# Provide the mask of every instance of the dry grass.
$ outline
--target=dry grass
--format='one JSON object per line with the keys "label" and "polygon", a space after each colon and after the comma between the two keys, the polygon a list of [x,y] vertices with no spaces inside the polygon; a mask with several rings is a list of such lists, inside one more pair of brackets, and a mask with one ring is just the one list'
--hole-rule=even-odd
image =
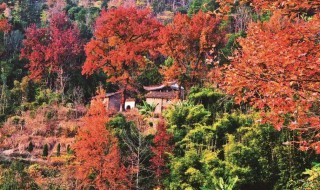
{"label": "dry grass", "polygon": [[[47,144],[49,149],[49,157],[56,154],[57,145],[60,143],[61,147],[61,153],[67,152],[67,146],[73,144],[75,135],[77,134],[77,130],[81,123],[79,118],[84,115],[86,110],[84,106],[78,106],[75,108],[70,108],[62,106],[55,105],[51,106],[43,106],[34,111],[30,111],[22,112],[20,116],[16,116],[9,118],[2,128],[0,130],[0,150],[4,150],[13,149],[13,152],[19,154],[29,154],[34,157],[41,157],[44,144]],[[30,142],[32,142],[34,148],[31,154],[27,151]]]}

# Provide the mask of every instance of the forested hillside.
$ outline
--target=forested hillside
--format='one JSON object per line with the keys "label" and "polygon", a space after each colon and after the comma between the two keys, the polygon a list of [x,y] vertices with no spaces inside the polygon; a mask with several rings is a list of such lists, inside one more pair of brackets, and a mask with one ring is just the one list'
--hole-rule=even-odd
{"label": "forested hillside", "polygon": [[93,190],[241,190],[320,190],[320,1],[314,0],[101,0],[0,0],[0,190],[31,190],[35,189],[54,190],[88,189]]}

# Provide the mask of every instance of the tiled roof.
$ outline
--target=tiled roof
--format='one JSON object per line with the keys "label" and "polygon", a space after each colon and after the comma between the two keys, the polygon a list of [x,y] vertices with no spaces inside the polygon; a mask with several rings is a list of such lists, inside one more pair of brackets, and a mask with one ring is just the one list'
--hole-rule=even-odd
{"label": "tiled roof", "polygon": [[119,90],[118,92],[110,93],[106,93],[106,97],[108,97],[118,94],[120,94]]}
{"label": "tiled roof", "polygon": [[166,87],[170,87],[172,89],[178,90],[179,86],[178,86],[177,82],[173,81],[171,82],[167,82],[159,85],[143,86],[144,89],[148,91],[160,90]]}
{"label": "tiled roof", "polygon": [[151,91],[163,89],[166,85],[165,85],[161,84],[163,85],[158,85],[148,86],[144,86],[143,88],[148,91]]}
{"label": "tiled roof", "polygon": [[167,92],[151,91],[144,96],[147,98],[154,98],[169,99],[175,99],[177,96],[177,92],[171,91]]}

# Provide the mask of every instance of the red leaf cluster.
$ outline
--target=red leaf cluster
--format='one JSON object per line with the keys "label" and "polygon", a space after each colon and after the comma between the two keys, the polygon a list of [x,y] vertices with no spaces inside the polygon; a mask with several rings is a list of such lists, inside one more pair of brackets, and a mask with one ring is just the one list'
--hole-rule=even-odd
{"label": "red leaf cluster", "polygon": [[[11,25],[6,18],[1,17],[0,22],[0,32],[6,32],[10,31],[11,27]],[[2,13],[6,10],[7,6],[6,3],[2,3],[1,5],[0,3],[0,14],[4,14]]]}
{"label": "red leaf cluster", "polygon": [[29,64],[27,66],[30,72],[30,78],[37,79],[44,78],[49,75],[57,72],[61,70],[74,69],[77,64],[76,60],[75,60],[82,50],[82,46],[80,41],[80,37],[79,30],[68,20],[67,16],[63,13],[56,13],[51,18],[49,26],[45,28],[37,28],[34,24],[26,30],[26,38],[23,42],[24,47],[21,51],[21,58],[25,58],[29,60]]}
{"label": "red leaf cluster", "polygon": [[166,130],[166,125],[163,119],[161,119],[157,127],[157,132],[155,136],[153,141],[154,145],[151,149],[154,154],[154,158],[153,156],[150,161],[152,163],[151,167],[153,170],[155,174],[155,176],[158,181],[158,185],[160,185],[160,181],[163,174],[169,173],[168,169],[166,167],[166,161],[167,157],[166,154],[172,152],[174,146],[170,145],[170,140],[172,139],[172,135],[168,134]]}
{"label": "red leaf cluster", "polygon": [[7,21],[9,20],[2,18],[4,19],[0,19],[0,32],[7,32],[11,30],[11,24]]}

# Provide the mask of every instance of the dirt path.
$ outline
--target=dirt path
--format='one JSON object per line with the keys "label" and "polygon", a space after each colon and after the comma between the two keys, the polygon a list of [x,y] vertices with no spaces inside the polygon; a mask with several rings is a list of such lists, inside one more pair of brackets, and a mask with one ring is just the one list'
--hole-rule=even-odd
{"label": "dirt path", "polygon": [[1,152],[0,153],[0,160],[7,161],[14,161],[12,160],[22,161],[34,163],[38,163],[47,164],[48,162],[48,160],[44,160],[44,159],[29,157],[31,158],[27,157],[29,158],[15,157],[13,157],[6,155]]}

